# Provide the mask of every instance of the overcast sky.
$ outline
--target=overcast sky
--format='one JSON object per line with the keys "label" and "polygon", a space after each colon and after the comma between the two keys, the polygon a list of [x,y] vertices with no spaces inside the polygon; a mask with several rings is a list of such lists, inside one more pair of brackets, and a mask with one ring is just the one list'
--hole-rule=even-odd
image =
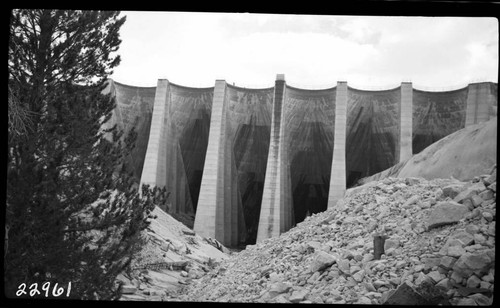
{"label": "overcast sky", "polygon": [[471,82],[484,81],[498,82],[498,24],[496,18],[486,17],[388,17],[366,16],[289,15],[236,13],[154,12],[135,12],[123,11],[127,19],[120,32],[122,41],[119,52],[122,60],[111,77],[116,81],[134,86],[156,86],[157,80],[163,78],[180,85],[198,87],[212,87],[217,79],[223,79],[238,86],[260,88],[273,86],[277,74],[284,74],[288,85],[305,88],[324,88],[335,86],[337,81],[344,80],[351,86],[365,88],[387,88],[399,85],[403,81],[411,81],[415,87],[434,89],[461,87]]}

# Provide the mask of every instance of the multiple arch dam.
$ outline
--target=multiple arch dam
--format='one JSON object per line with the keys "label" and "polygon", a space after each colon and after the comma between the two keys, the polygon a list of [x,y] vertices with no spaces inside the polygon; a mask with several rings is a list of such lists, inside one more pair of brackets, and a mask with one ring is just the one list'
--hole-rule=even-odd
{"label": "multiple arch dam", "polygon": [[387,169],[419,152],[432,143],[466,126],[489,120],[497,111],[497,84],[488,82],[470,84],[463,88],[451,91],[433,92],[414,89],[412,83],[404,82],[397,88],[379,91],[369,91],[350,87],[347,82],[342,81],[332,88],[317,90],[306,90],[287,85],[284,75],[278,74],[273,88],[252,89],[234,86],[223,80],[216,80],[214,87],[204,88],[184,87],[160,78],[156,87],[138,87],[126,85],[110,80],[108,89],[115,98],[117,104],[110,123],[116,123],[127,132],[133,129],[137,134],[136,145],[128,160],[138,182],[163,187],[170,193],[169,202],[170,211],[194,216],[194,230],[201,235],[214,238],[229,247],[250,244],[285,232],[308,215],[326,210],[343,197],[345,190],[359,179]]}

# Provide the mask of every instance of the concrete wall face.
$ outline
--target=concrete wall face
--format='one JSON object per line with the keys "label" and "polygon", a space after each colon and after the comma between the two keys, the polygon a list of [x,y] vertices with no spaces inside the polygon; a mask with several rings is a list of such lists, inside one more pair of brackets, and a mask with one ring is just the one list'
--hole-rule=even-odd
{"label": "concrete wall face", "polygon": [[351,185],[358,179],[379,172],[388,168],[395,164],[399,161],[400,123],[401,116],[400,112],[401,92],[401,88],[383,91],[364,91],[355,89],[348,87],[346,151],[347,186]]}
{"label": "concrete wall face", "polygon": [[468,86],[467,105],[466,109],[465,122],[465,126],[467,126],[487,121],[492,117],[496,115],[497,111],[497,85],[490,83],[476,83]]}
{"label": "concrete wall face", "polygon": [[294,207],[292,211],[291,223],[302,221],[306,216],[326,210],[328,201],[329,187],[334,141],[335,108],[336,88],[321,90],[304,90],[286,86],[282,120],[284,121],[283,142],[285,151],[283,163],[286,169],[285,174],[285,181],[290,182],[287,195],[291,192],[292,200],[286,202]]}
{"label": "concrete wall face", "polygon": [[465,120],[468,92],[468,88],[464,88],[453,91],[443,92],[430,92],[413,89],[413,136],[412,138],[413,154],[417,154],[429,145],[450,134],[465,127]]}
{"label": "concrete wall face", "polygon": [[231,208],[231,221],[233,228],[231,243],[236,244],[256,241],[264,184],[269,147],[272,107],[274,88],[255,90],[249,90],[228,85],[226,98],[228,106],[226,114],[226,145],[228,153],[231,153],[230,164],[225,163],[227,176],[233,180],[226,186],[226,193],[231,190],[231,199],[227,198],[225,202],[231,201],[227,207]]}
{"label": "concrete wall face", "polygon": [[398,88],[381,91],[365,91],[348,87],[347,82],[339,82],[335,88],[319,90],[298,89],[287,85],[283,76],[279,75],[273,88],[249,89],[229,85],[223,80],[216,80],[215,87],[199,89],[180,86],[160,79],[156,87],[145,88],[128,86],[111,81],[108,90],[116,97],[117,107],[106,127],[115,123],[127,132],[133,127],[139,134],[134,152],[127,160],[142,183],[165,187],[170,194],[170,211],[195,215],[194,230],[201,235],[214,238],[228,246],[253,243],[285,232],[308,215],[336,205],[346,189],[358,179],[387,169],[419,152],[432,143],[464,127],[488,120],[497,114],[497,84],[489,83],[472,84],[465,88],[446,92],[431,92],[414,89],[411,83],[403,83]]}
{"label": "concrete wall face", "polygon": [[112,114],[111,123],[117,124],[118,128],[124,131],[123,138],[133,129],[136,131],[137,135],[134,148],[131,154],[127,159],[133,170],[135,178],[139,183],[141,176],[149,138],[152,115],[156,89],[155,87],[135,87],[122,84],[115,82],[111,82],[111,87],[109,90],[115,98],[116,103],[116,107]]}
{"label": "concrete wall face", "polygon": [[166,188],[170,195],[168,202],[171,211],[178,213],[183,213],[194,215],[198,197],[207,146],[212,102],[213,98],[213,88],[196,89],[183,87],[170,83],[167,100],[167,108],[164,123],[165,135],[162,143],[165,148],[165,154],[166,177],[165,182]]}

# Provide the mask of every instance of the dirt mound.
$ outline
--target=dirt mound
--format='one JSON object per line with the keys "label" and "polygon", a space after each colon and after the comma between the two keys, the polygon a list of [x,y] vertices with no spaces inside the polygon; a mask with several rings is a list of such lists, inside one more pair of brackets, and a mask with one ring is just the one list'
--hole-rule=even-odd
{"label": "dirt mound", "polygon": [[[350,192],[335,208],[309,217],[292,229],[278,237],[268,239],[228,258],[207,275],[185,287],[178,296],[178,300],[191,301],[298,303],[377,304],[387,303],[406,304],[418,303],[433,304],[491,304],[494,279],[496,205],[496,167],[491,175],[486,174],[469,182],[462,182],[455,179],[387,178]],[[374,249],[374,236],[383,240],[384,252],[378,261]]]}
{"label": "dirt mound", "polygon": [[456,132],[436,142],[425,149],[408,160],[379,173],[361,180],[360,183],[363,184],[373,180],[379,180],[388,177],[421,177],[429,180],[437,178],[447,178],[452,177],[464,181],[470,180],[475,176],[488,172],[492,165],[496,163],[497,147],[497,116],[486,122],[470,126]]}

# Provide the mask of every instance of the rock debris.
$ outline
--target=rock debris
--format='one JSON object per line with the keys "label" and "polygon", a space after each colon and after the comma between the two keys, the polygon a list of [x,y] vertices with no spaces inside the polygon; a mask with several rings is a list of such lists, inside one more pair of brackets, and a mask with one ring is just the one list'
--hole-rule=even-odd
{"label": "rock debris", "polygon": [[[309,217],[281,236],[265,240],[238,253],[233,253],[213,269],[183,287],[172,298],[177,301],[279,303],[371,304],[414,304],[491,305],[494,283],[496,208],[496,164],[490,174],[481,175],[468,182],[462,182],[455,179],[388,178],[351,189],[336,207]],[[384,236],[384,252],[378,260],[374,258],[374,236]]]}

